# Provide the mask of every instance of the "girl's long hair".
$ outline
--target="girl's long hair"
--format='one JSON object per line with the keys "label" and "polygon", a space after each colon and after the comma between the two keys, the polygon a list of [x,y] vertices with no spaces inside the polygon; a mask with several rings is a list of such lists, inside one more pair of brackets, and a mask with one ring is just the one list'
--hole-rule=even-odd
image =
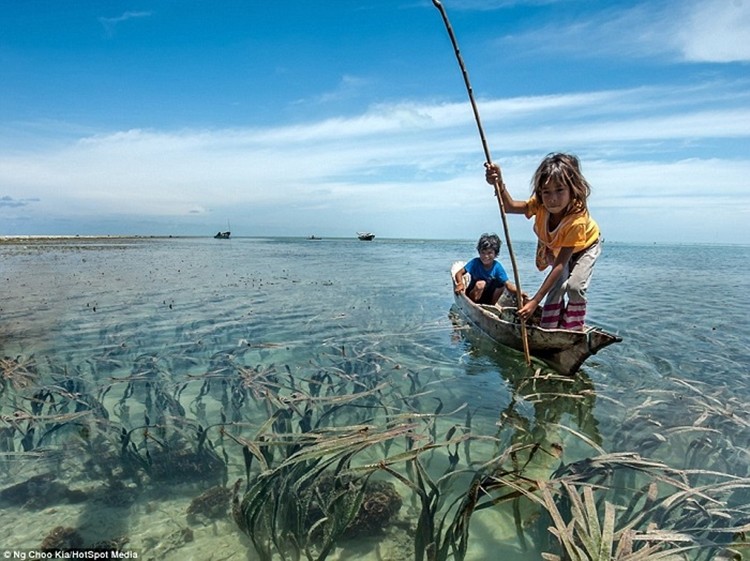
{"label": "girl's long hair", "polygon": [[571,202],[567,213],[575,213],[587,211],[587,199],[591,191],[591,186],[581,172],[579,159],[572,154],[560,153],[549,153],[538,167],[532,179],[532,185],[533,193],[541,204],[542,199],[541,194],[542,187],[552,182],[566,186],[570,189]]}

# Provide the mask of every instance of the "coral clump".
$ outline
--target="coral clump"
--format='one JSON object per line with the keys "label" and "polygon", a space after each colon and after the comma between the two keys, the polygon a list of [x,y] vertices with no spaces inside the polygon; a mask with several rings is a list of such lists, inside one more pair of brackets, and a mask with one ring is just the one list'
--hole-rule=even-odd
{"label": "coral clump", "polygon": [[226,516],[232,495],[232,490],[222,486],[215,486],[210,488],[194,499],[191,502],[187,510],[187,518],[189,522],[194,523],[203,520],[214,520]]}
{"label": "coral clump", "polygon": [[380,533],[398,513],[402,505],[402,498],[392,483],[388,482],[372,481],[368,485],[360,508],[354,520],[347,528],[344,534],[347,538]]}
{"label": "coral clump", "polygon": [[122,552],[125,546],[130,540],[128,536],[124,535],[119,537],[98,542],[86,547],[86,551],[113,552]]}
{"label": "coral clump", "polygon": [[83,545],[83,538],[76,529],[68,527],[58,526],[44,539],[40,547],[41,551],[63,551],[81,549]]}
{"label": "coral clump", "polygon": [[[402,498],[392,483],[380,481],[368,481],[361,504],[354,519],[347,527],[342,536],[347,539],[355,537],[382,533],[383,529],[390,524],[393,517],[397,515],[402,505]],[[317,496],[323,499],[332,493],[334,486],[334,478],[325,474],[318,480],[314,490],[310,490]],[[308,513],[308,522],[311,526],[325,516],[320,504],[316,501],[311,501],[311,508]],[[353,485],[351,492],[356,492],[357,486],[362,484],[351,481],[349,485]]]}
{"label": "coral clump", "polygon": [[119,508],[125,508],[130,506],[137,500],[139,489],[137,485],[133,483],[126,485],[122,480],[116,479],[112,479],[105,485],[99,488],[96,493],[95,499],[100,501],[109,506]]}

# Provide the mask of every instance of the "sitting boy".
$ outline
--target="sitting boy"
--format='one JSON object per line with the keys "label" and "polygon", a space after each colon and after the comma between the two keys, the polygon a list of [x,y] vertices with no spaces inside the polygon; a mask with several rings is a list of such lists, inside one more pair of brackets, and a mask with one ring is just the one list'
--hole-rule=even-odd
{"label": "sitting boy", "polygon": [[[455,282],[454,289],[456,293],[464,291],[472,301],[483,304],[496,304],[500,297],[506,289],[515,296],[517,292],[515,285],[509,281],[508,276],[502,265],[496,259],[500,249],[501,241],[497,235],[485,233],[481,235],[476,247],[480,257],[474,258],[463,267],[455,273]],[[468,287],[464,287],[464,276],[467,272],[470,276],[470,282]]]}

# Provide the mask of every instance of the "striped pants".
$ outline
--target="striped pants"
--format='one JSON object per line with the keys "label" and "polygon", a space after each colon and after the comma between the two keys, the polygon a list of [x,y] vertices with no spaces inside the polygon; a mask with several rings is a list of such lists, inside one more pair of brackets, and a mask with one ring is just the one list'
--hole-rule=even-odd
{"label": "striped pants", "polygon": [[[597,241],[586,249],[573,255],[568,263],[559,279],[546,296],[543,307],[540,327],[549,329],[560,328],[574,330],[581,330],[584,326],[586,311],[586,293],[595,263],[601,252],[601,243]],[[567,295],[567,304],[564,302]]]}

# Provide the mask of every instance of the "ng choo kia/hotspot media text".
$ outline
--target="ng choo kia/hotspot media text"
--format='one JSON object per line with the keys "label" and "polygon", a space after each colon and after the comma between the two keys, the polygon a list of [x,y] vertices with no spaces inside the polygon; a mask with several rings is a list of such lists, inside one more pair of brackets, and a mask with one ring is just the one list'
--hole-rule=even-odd
{"label": "ng choo kia/hotspot media text", "polygon": [[99,551],[85,550],[79,551],[75,550],[47,551],[35,551],[7,550],[3,552],[2,559],[9,560],[43,560],[66,559],[75,560],[79,559],[84,560],[136,559],[140,558],[138,553],[133,551]]}

